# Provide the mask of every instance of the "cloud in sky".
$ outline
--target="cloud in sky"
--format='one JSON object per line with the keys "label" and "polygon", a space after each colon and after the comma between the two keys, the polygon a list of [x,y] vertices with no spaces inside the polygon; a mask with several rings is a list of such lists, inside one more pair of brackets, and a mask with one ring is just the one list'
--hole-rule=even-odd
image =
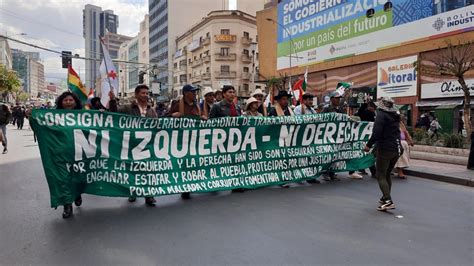
{"label": "cloud in sky", "polygon": [[[99,6],[104,10],[109,9],[119,16],[119,24],[118,33],[125,35],[134,36],[139,32],[139,24],[148,12],[148,0],[142,0],[44,0],[40,1],[24,0],[0,0],[0,34],[12,35],[26,32],[27,36],[15,36],[13,38],[40,46],[60,51],[63,50],[68,50],[83,56],[85,52],[84,47],[85,40],[82,35],[82,10],[86,4],[91,4]],[[27,51],[39,51],[45,66],[45,75],[47,80],[55,81],[59,78],[66,77],[66,70],[61,68],[61,58],[56,54],[40,50],[13,42],[9,42],[11,47],[21,49]],[[83,60],[73,60],[73,66],[76,70],[80,70],[80,75],[85,76],[85,65]]]}

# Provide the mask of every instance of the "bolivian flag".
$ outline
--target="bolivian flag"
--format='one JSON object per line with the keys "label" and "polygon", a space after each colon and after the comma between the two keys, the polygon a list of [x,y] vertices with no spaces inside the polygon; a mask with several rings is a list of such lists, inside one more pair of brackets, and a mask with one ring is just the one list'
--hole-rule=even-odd
{"label": "bolivian flag", "polygon": [[70,64],[68,67],[68,87],[70,91],[78,96],[84,106],[86,103],[88,98],[88,94],[78,75],[74,70]]}

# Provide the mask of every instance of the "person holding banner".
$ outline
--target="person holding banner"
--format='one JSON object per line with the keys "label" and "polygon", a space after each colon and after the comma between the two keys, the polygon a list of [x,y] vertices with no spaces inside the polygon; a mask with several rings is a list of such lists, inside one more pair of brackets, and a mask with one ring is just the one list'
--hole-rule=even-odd
{"label": "person holding banner", "polygon": [[295,115],[301,115],[312,114],[316,114],[316,112],[313,108],[313,103],[314,97],[313,95],[309,93],[305,93],[302,97],[303,101],[303,103],[297,106],[294,111]]}
{"label": "person holding banner", "polygon": [[240,116],[242,114],[239,106],[234,103],[235,95],[235,90],[233,86],[228,85],[224,85],[222,92],[223,99],[212,106],[209,116],[209,118],[215,118],[231,116],[232,117]]}
{"label": "person holding banner", "polygon": [[[157,118],[157,114],[155,110],[149,103],[149,87],[143,84],[139,84],[135,89],[135,100],[130,104],[122,106],[118,109],[117,99],[116,99],[112,89],[109,93],[110,100],[109,103],[109,110],[112,112],[117,112],[131,115],[144,117]],[[156,200],[152,197],[145,197],[145,202],[147,206],[155,206]],[[136,202],[136,197],[131,195],[128,200],[131,202]]]}
{"label": "person holding banner", "polygon": [[[79,98],[73,93],[69,91],[66,91],[59,96],[56,101],[56,109],[75,110],[81,110],[82,108],[82,104]],[[68,203],[64,205],[64,208],[62,216],[65,220],[66,219],[72,216],[73,212],[72,203]],[[74,201],[74,204],[78,207],[82,205],[82,198],[80,194]],[[65,190],[70,190],[69,186],[66,185],[62,187]]]}
{"label": "person holding banner", "polygon": [[264,100],[264,94],[262,90],[260,89],[256,89],[250,96],[258,100],[259,104],[258,108],[258,112],[264,116],[268,116],[267,106],[265,105]]}
{"label": "person holding banner", "polygon": [[250,97],[246,102],[246,110],[243,114],[243,116],[252,117],[259,117],[264,116],[258,111],[259,107],[259,100],[253,97]]}
{"label": "person holding banner", "polygon": [[[182,97],[178,100],[172,102],[169,112],[170,116],[176,118],[184,117],[201,118],[201,110],[198,103],[196,98],[196,94],[199,89],[191,85],[185,85],[182,89]],[[189,191],[181,194],[181,198],[184,200],[190,199],[190,195]]]}
{"label": "person holding banner", "polygon": [[204,119],[208,119],[210,111],[215,102],[215,95],[214,90],[210,87],[206,87],[203,93],[204,100],[203,101],[201,105],[202,115],[201,117]]}
{"label": "person holding banner", "polygon": [[269,112],[269,116],[293,116],[294,114],[290,107],[289,106],[289,100],[292,96],[291,94],[286,91],[279,91],[278,96],[277,94],[274,98],[276,101],[275,107]]}
{"label": "person holding banner", "polygon": [[[342,96],[338,91],[335,91],[330,93],[330,102],[329,104],[324,106],[322,110],[322,113],[344,113],[344,111],[341,107],[340,104],[340,100]],[[328,172],[327,174],[328,176],[325,175],[323,179],[326,181],[339,181],[341,180],[335,176],[337,175],[333,172]]]}

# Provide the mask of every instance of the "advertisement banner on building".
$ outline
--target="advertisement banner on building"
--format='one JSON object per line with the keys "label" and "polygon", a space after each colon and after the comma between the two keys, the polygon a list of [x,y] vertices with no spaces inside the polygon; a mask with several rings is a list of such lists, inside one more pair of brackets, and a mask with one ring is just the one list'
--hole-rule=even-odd
{"label": "advertisement banner on building", "polygon": [[[452,81],[447,81],[439,83],[435,83],[423,84],[421,86],[421,99],[444,98],[460,97],[464,97],[464,92],[459,82],[455,80],[450,80]],[[470,89],[470,93],[471,97],[474,96],[474,79],[470,79],[465,81],[467,85]]]}
{"label": "advertisement banner on building", "polygon": [[417,96],[417,73],[415,64],[418,57],[414,56],[405,57],[387,61],[378,62],[377,87],[377,97],[398,97]]}
{"label": "advertisement banner on building", "polygon": [[[390,11],[384,11],[385,0],[322,0],[316,1],[282,0],[278,7],[278,32],[277,69],[290,68],[290,59],[293,66],[302,66],[372,52],[379,50],[435,38],[440,38],[452,34],[474,30],[474,5],[472,5],[435,15],[432,0],[391,0],[393,6]],[[376,12],[369,19],[366,14],[371,8]]]}

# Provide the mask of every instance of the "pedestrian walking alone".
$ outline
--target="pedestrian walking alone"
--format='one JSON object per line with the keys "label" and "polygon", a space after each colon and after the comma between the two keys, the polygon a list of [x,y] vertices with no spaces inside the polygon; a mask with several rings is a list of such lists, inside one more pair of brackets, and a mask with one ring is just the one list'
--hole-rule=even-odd
{"label": "pedestrian walking alone", "polygon": [[10,122],[12,118],[12,114],[8,106],[4,104],[2,104],[0,108],[0,130],[1,130],[0,134],[2,135],[1,141],[3,148],[3,152],[1,153],[5,154],[9,151],[8,150],[7,143],[8,145],[7,136],[7,126]]}
{"label": "pedestrian walking alone", "polygon": [[15,116],[17,120],[17,128],[18,130],[22,130],[24,125],[24,121],[26,116],[25,108],[22,106],[18,108],[17,107],[16,111]]}
{"label": "pedestrian walking alone", "polygon": [[374,145],[377,153],[376,160],[376,174],[380,189],[383,195],[379,201],[380,205],[376,210],[383,211],[396,208],[391,196],[391,188],[392,184],[390,175],[398,159],[401,155],[403,151],[400,140],[400,112],[394,106],[394,102],[392,98],[388,97],[379,101],[372,135],[363,151],[369,152]]}
{"label": "pedestrian walking alone", "polygon": [[[58,96],[56,104],[56,109],[73,110],[79,110],[83,108],[81,102],[77,96],[71,92],[67,91]],[[62,216],[65,220],[66,219],[72,216],[73,212],[72,204],[72,200],[68,200],[71,202],[64,205],[64,210]],[[71,189],[68,185],[69,181],[68,179],[64,185],[60,188],[70,193],[63,193],[66,195],[73,195]],[[82,198],[80,194],[74,200],[74,204],[78,207],[82,205]]]}

